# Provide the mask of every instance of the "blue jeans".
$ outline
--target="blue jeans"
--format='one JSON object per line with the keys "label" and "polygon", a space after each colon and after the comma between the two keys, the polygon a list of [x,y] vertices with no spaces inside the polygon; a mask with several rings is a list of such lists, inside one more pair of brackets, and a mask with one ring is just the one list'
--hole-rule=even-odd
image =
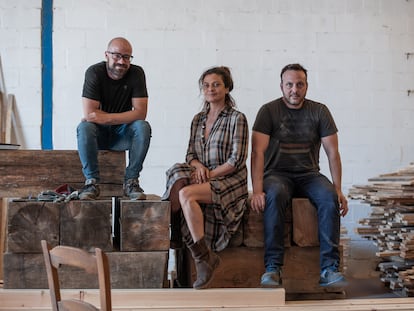
{"label": "blue jeans", "polygon": [[124,179],[125,180],[138,178],[143,167],[143,163],[150,145],[151,133],[151,128],[148,122],[143,120],[138,120],[129,124],[115,125],[100,125],[95,123],[83,121],[78,125],[77,130],[78,151],[82,166],[83,173],[86,179],[94,178],[98,183],[100,180],[98,158],[98,150],[109,150],[120,151],[129,150],[129,163],[126,169]]}
{"label": "blue jeans", "polygon": [[296,174],[282,173],[265,174],[264,181],[264,191],[266,195],[266,205],[263,216],[264,230],[264,246],[265,250],[264,261],[266,271],[271,271],[276,266],[282,266],[284,255],[284,221],[287,208],[291,205],[291,201],[293,197],[307,197],[317,209],[319,228],[320,258],[320,265],[321,271],[326,268],[330,267],[336,270],[339,266],[340,258],[339,252],[340,224],[340,214],[337,194],[333,185],[325,176],[319,173]]}

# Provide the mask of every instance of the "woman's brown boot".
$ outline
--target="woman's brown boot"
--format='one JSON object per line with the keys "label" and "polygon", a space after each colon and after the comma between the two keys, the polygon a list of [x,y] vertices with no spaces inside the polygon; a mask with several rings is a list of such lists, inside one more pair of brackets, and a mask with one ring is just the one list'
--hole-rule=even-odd
{"label": "woman's brown boot", "polygon": [[203,238],[195,243],[189,248],[195,261],[195,265],[197,274],[197,279],[193,284],[193,288],[198,289],[202,289],[207,288],[210,282],[212,281],[215,269],[219,266],[220,262],[220,257],[208,248],[205,241],[203,236]]}

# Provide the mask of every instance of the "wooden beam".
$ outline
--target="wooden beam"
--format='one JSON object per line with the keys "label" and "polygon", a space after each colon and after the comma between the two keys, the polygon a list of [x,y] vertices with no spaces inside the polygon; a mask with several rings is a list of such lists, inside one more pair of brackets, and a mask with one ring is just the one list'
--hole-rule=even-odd
{"label": "wooden beam", "polygon": [[[219,309],[226,308],[267,307],[272,308],[285,304],[285,293],[284,289],[263,289],[257,288],[233,289],[230,288],[226,289],[208,289],[204,290],[184,289],[154,289],[132,290],[112,290],[112,304],[114,310],[118,308],[162,309],[166,310],[196,308],[215,308]],[[50,298],[48,290],[2,290],[0,293],[0,310],[15,308],[23,306],[33,308],[50,307]],[[65,299],[84,297],[84,300],[93,304],[99,305],[99,290],[62,290],[62,298]]]}
{"label": "wooden beam", "polygon": [[[370,311],[374,310],[389,311],[405,311],[414,310],[414,299],[408,298],[347,299],[329,300],[290,301],[284,302],[284,289],[257,289],[208,289],[204,290],[182,289],[126,290],[112,290],[112,299],[113,311],[137,310],[142,311],[183,311],[234,311],[238,310],[247,311],[333,311]],[[49,290],[0,290],[0,311],[21,310],[42,311],[51,310]],[[84,297],[85,301],[99,302],[99,295],[98,290],[64,290],[62,294],[66,297]]]}
{"label": "wooden beam", "polygon": [[[82,173],[82,167],[77,150],[0,150],[0,197],[26,197],[30,195],[36,196],[42,191],[56,189],[59,185],[68,184],[77,189],[81,188],[84,184],[85,178]],[[122,196],[123,192],[122,187],[126,164],[125,152],[117,151],[99,151],[98,156],[98,160],[100,165],[101,179],[101,197],[106,196]]]}

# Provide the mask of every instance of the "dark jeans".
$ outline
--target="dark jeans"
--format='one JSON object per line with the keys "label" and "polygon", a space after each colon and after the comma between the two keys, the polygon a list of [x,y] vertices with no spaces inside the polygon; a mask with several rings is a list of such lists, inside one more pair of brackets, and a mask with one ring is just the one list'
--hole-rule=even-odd
{"label": "dark jeans", "polygon": [[151,133],[151,128],[148,122],[143,120],[138,120],[129,124],[117,125],[100,125],[90,122],[81,122],[78,126],[77,130],[78,150],[82,166],[83,173],[86,179],[94,178],[98,183],[100,179],[98,163],[98,150],[111,150],[120,151],[129,150],[129,162],[125,174],[125,180],[138,178],[143,167],[143,163],[150,145]]}
{"label": "dark jeans", "polygon": [[320,265],[321,271],[329,266],[336,270],[339,266],[340,257],[338,248],[340,235],[340,214],[337,194],[333,185],[325,176],[319,173],[297,174],[275,173],[277,174],[267,174],[264,179],[264,191],[266,194],[266,205],[263,216],[264,228],[264,244],[265,249],[264,262],[266,271],[271,271],[274,267],[283,265],[284,251],[284,222],[286,210],[291,204],[292,197],[307,197],[317,209],[319,228],[320,256]]}

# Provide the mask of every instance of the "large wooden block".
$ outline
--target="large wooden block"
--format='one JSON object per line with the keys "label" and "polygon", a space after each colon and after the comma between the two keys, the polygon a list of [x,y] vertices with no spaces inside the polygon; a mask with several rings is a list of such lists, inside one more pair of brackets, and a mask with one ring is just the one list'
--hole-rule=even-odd
{"label": "large wooden block", "polygon": [[8,201],[8,218],[6,246],[7,252],[20,253],[41,253],[41,239],[47,240],[52,246],[58,245],[60,236],[59,228],[60,224],[60,209],[63,203],[38,202],[34,201]]}
{"label": "large wooden block", "polygon": [[318,220],[316,208],[312,204],[308,199],[304,198],[294,198],[292,205],[293,234],[293,242],[299,246],[307,247],[308,246],[319,246],[318,227]]}
{"label": "large wooden block", "polygon": [[[160,288],[167,287],[167,277],[168,251],[162,252],[136,252],[132,253],[120,252],[109,252],[107,253],[111,276],[111,288],[133,289],[144,288]],[[9,289],[47,289],[48,286],[43,254],[20,254],[6,253],[4,256],[4,288]],[[94,288],[98,288],[98,283],[95,275],[89,275],[82,270],[67,266],[63,266],[60,271],[59,278],[61,288],[72,289],[78,288],[83,289]]]}
{"label": "large wooden block", "polygon": [[[221,259],[221,263],[211,283],[211,288],[241,288],[260,287],[260,280],[261,276],[264,272],[264,252],[263,248],[247,247],[238,247],[236,248],[227,248],[218,254]],[[303,247],[294,246],[285,248],[284,263],[282,270],[282,287],[290,294],[322,294],[328,292],[338,292],[338,288],[329,290],[319,286],[319,277],[320,273],[319,260],[319,247]],[[187,253],[190,271],[189,276],[189,284],[191,285],[196,278],[196,272],[194,263],[189,252]]]}
{"label": "large wooden block", "polygon": [[63,245],[72,246],[84,249],[88,251],[93,252],[96,247],[100,248],[104,251],[113,251],[112,240],[112,200],[76,201],[71,201],[62,206],[60,222],[60,244]]}
{"label": "large wooden block", "polygon": [[154,251],[152,252],[117,252],[107,253],[111,271],[111,284],[112,288],[134,289],[135,288],[159,288],[168,287],[168,251]]}
{"label": "large wooden block", "polygon": [[[344,288],[335,287],[329,288],[319,286],[320,270],[319,258],[320,256],[320,250],[319,246],[307,247],[291,246],[293,247],[285,249],[283,272],[283,286],[289,294],[294,294],[298,295],[311,294],[315,297],[322,298],[325,296],[330,297],[343,298],[344,292]],[[341,257],[342,259],[342,249],[340,246]],[[342,263],[340,268],[342,270]]]}
{"label": "large wooden block", "polygon": [[[217,254],[221,257],[221,263],[215,273],[214,280],[210,283],[210,287],[215,288],[251,288],[260,287],[260,276],[264,273],[263,254],[263,248],[243,247],[238,247],[236,248],[227,248]],[[196,278],[196,272],[194,262],[189,251],[186,254],[186,259],[189,264],[188,285],[191,287]]]}
{"label": "large wooden block", "polygon": [[[286,212],[285,219],[284,241],[285,247],[291,246],[292,242],[299,246],[319,246],[318,229],[318,222],[316,209],[307,198],[294,198],[290,207]],[[263,214],[254,213],[249,208],[244,215],[244,245],[251,247],[264,247],[263,240]]]}
{"label": "large wooden block", "polygon": [[[63,184],[68,184],[77,189],[83,186],[85,179],[82,173],[82,167],[77,150],[0,150],[0,197],[21,197],[36,196],[41,192],[47,190],[53,190]],[[122,196],[123,192],[122,188],[126,162],[125,152],[117,151],[99,151],[98,155],[98,159],[100,167],[101,183],[101,196]]]}
{"label": "large wooden block", "polygon": [[318,284],[320,272],[319,257],[319,247],[303,247],[293,246],[285,250],[283,272],[283,285],[285,288],[289,288],[289,292],[294,292],[298,293],[305,292],[314,292],[323,291]]}
{"label": "large wooden block", "polygon": [[[244,235],[243,240],[243,244],[248,247],[264,247],[263,217],[262,213],[259,214],[249,210],[244,213],[243,219],[243,233]],[[291,245],[292,235],[292,224],[290,211],[285,219],[284,242],[285,247],[289,247]]]}
{"label": "large wooden block", "polygon": [[150,200],[139,201],[135,200],[121,200],[120,205],[120,251],[162,251],[169,250],[170,241],[169,236],[170,210],[170,201]]}
{"label": "large wooden block", "polygon": [[3,258],[3,278],[4,276],[3,285],[4,289],[20,289],[29,288],[33,289],[44,288],[48,288],[47,279],[44,261],[43,254],[39,253],[35,254],[27,254],[4,253]]}

